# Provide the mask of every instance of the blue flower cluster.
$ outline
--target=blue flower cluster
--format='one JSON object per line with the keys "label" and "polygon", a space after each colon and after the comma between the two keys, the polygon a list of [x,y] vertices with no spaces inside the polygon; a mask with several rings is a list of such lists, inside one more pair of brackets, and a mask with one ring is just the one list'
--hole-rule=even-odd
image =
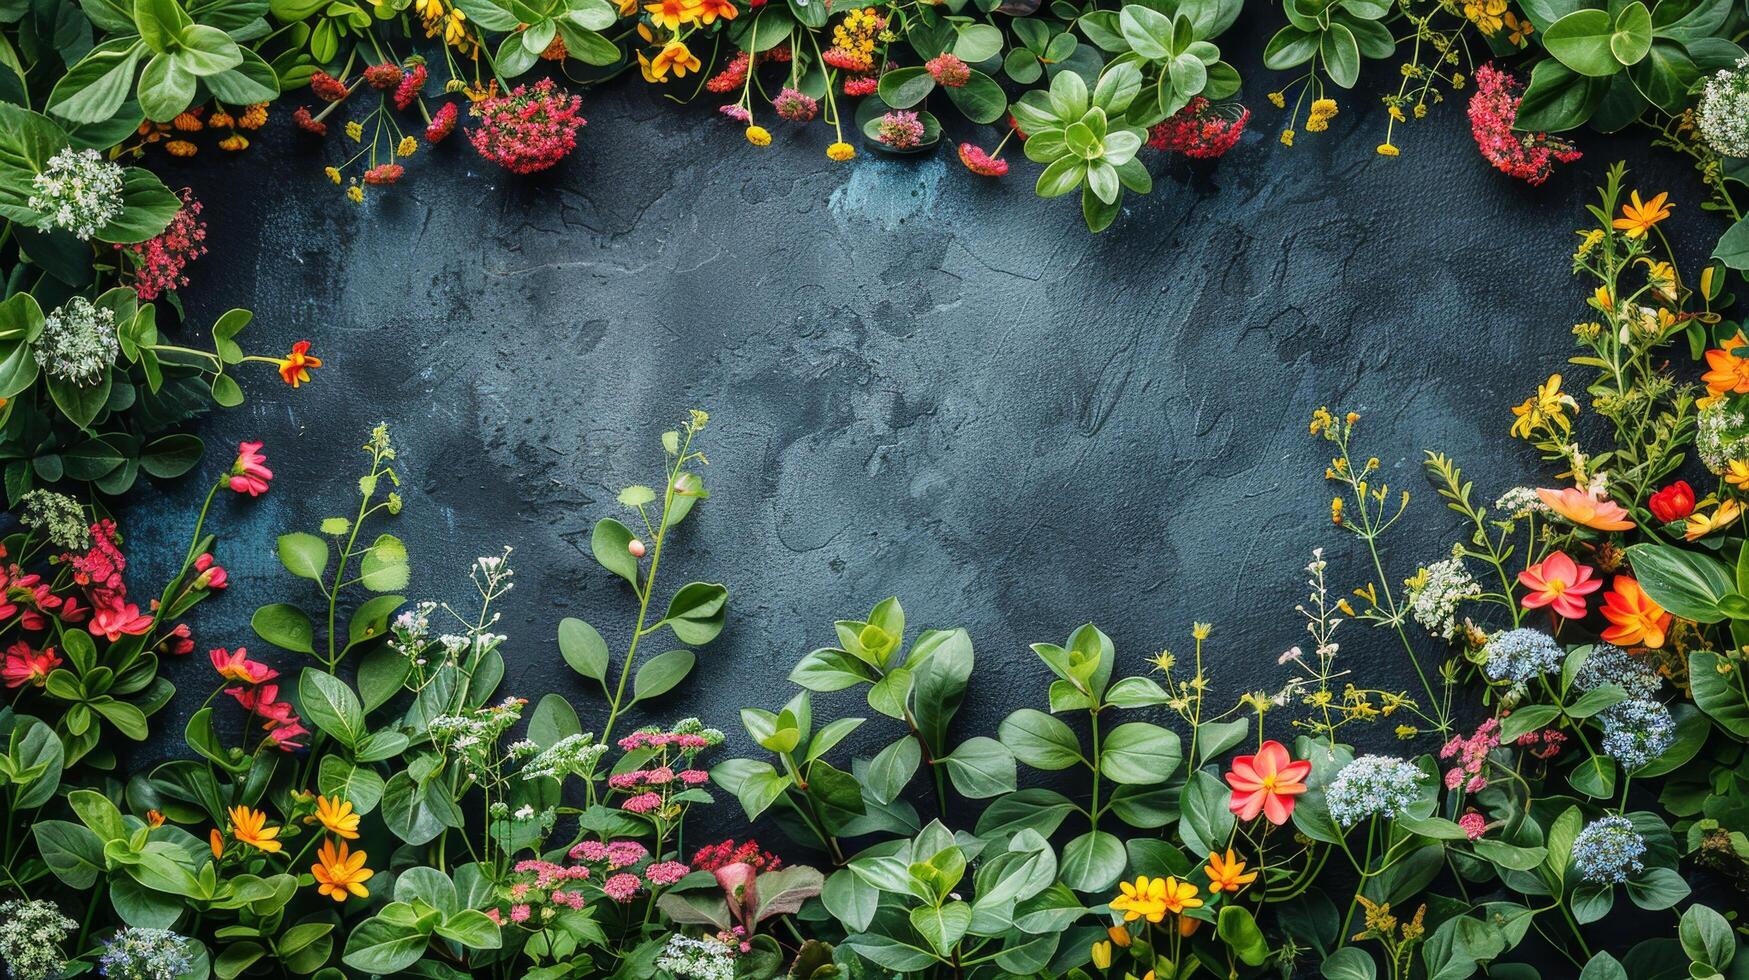
{"label": "blue flower cluster", "polygon": [[1572,856],[1575,865],[1587,881],[1610,884],[1621,883],[1644,869],[1641,859],[1647,848],[1643,838],[1625,816],[1610,815],[1599,819],[1584,827],[1574,840]]}
{"label": "blue flower cluster", "polygon": [[1496,681],[1507,680],[1522,683],[1541,675],[1558,671],[1565,658],[1565,653],[1551,637],[1540,631],[1527,628],[1519,628],[1498,634],[1490,639],[1484,647],[1486,658],[1484,671],[1489,678]]}
{"label": "blue flower cluster", "polygon": [[1618,685],[1628,693],[1628,699],[1603,710],[1597,717],[1603,729],[1602,752],[1616,759],[1624,771],[1631,771],[1650,763],[1664,752],[1674,740],[1676,725],[1670,709],[1655,698],[1661,688],[1662,680],[1652,668],[1615,645],[1598,644],[1574,676],[1574,689],[1584,692],[1608,685]]}
{"label": "blue flower cluster", "polygon": [[1332,817],[1342,826],[1350,827],[1369,817],[1377,816],[1391,818],[1401,815],[1419,798],[1419,786],[1427,774],[1406,760],[1380,755],[1367,755],[1358,758],[1342,768],[1326,788],[1326,801]]}
{"label": "blue flower cluster", "polygon": [[112,980],[172,980],[189,971],[191,964],[191,943],[187,938],[166,929],[131,927],[120,930],[106,942],[99,963],[99,974]]}

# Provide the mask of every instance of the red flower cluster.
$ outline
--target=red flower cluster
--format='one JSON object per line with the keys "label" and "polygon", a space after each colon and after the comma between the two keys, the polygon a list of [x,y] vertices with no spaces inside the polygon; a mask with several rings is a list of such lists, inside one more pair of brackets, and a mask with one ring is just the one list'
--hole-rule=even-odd
{"label": "red flower cluster", "polygon": [[83,556],[63,555],[62,560],[73,567],[73,581],[84,588],[92,606],[92,616],[86,627],[91,634],[115,643],[124,635],[143,635],[152,628],[153,616],[140,613],[138,605],[127,601],[127,593],[122,574],[126,567],[126,558],[115,542],[116,530],[114,522],[106,519],[90,527],[92,545]]}
{"label": "red flower cluster", "polygon": [[383,163],[370,168],[364,173],[363,178],[364,183],[370,185],[386,185],[395,183],[404,175],[405,169],[403,165],[392,163]]}
{"label": "red flower cluster", "polygon": [[878,89],[879,79],[877,75],[853,75],[844,79],[843,88],[845,95],[852,97],[860,97],[875,93]]}
{"label": "red flower cluster", "polygon": [[205,253],[206,223],[199,218],[203,207],[188,187],[178,192],[184,205],[162,233],[141,243],[115,246],[119,250],[132,256],[135,265],[133,286],[140,301],[151,301],[190,282],[184,271],[188,264]]}
{"label": "red flower cluster", "polygon": [[744,50],[736,54],[721,72],[711,78],[706,84],[706,88],[713,93],[724,93],[742,87],[746,82],[751,65],[751,59]]}
{"label": "red flower cluster", "polygon": [[309,83],[312,92],[322,99],[329,102],[337,102],[346,98],[349,93],[347,85],[333,76],[323,71],[316,71],[311,77]]}
{"label": "red flower cluster", "polygon": [[422,63],[417,63],[407,72],[398,85],[393,96],[393,103],[398,110],[407,110],[421,93],[428,76],[427,67]]}
{"label": "red flower cluster", "polygon": [[970,81],[971,69],[963,60],[953,54],[945,52],[928,61],[925,66],[928,73],[938,84],[950,88],[962,87]]}
{"label": "red flower cluster", "polygon": [[1008,161],[992,157],[984,150],[976,145],[968,142],[962,142],[958,149],[959,158],[964,166],[973,173],[981,176],[1000,177],[1008,172],[1009,166]]}
{"label": "red flower cluster", "polygon": [[1198,95],[1176,113],[1151,128],[1148,145],[1155,150],[1179,153],[1194,159],[1213,159],[1221,157],[1237,143],[1249,118],[1249,110],[1242,107],[1217,106]]}
{"label": "red flower cluster", "polygon": [[397,89],[404,80],[405,74],[402,68],[398,65],[386,63],[366,67],[362,74],[367,84],[381,91]]}
{"label": "red flower cluster", "polygon": [[307,107],[300,106],[293,113],[294,122],[302,129],[318,136],[325,136],[327,131],[327,124],[314,118]]}
{"label": "red flower cluster", "polygon": [[508,94],[485,99],[472,105],[471,114],[479,120],[479,125],[469,133],[469,140],[482,157],[518,174],[528,174],[551,168],[575,148],[577,130],[587,123],[580,114],[580,98],[558,89],[550,79],[542,79],[533,86],[521,85]]}
{"label": "red flower cluster", "polygon": [[1652,515],[1661,522],[1666,523],[1684,519],[1691,515],[1695,508],[1696,500],[1693,488],[1685,480],[1679,480],[1652,494],[1648,500],[1647,506]]}
{"label": "red flower cluster", "polygon": [[728,865],[746,864],[761,872],[777,871],[783,862],[781,858],[763,850],[756,840],[748,840],[739,844],[731,838],[699,848],[695,853],[691,862],[692,869],[713,872]]}
{"label": "red flower cluster", "polygon": [[49,674],[63,662],[51,646],[39,652],[32,650],[28,642],[19,640],[6,649],[0,675],[7,688],[19,688],[27,683],[38,688],[44,685]]}
{"label": "red flower cluster", "polygon": [[1514,744],[1540,759],[1547,760],[1559,754],[1566,739],[1566,734],[1551,728],[1526,733],[1518,737]]}
{"label": "red flower cluster", "polygon": [[435,144],[443,140],[453,132],[458,116],[458,106],[452,102],[443,105],[433,117],[427,127],[425,137],[428,143]]}
{"label": "red flower cluster", "polygon": [[1476,90],[1470,101],[1468,110],[1473,136],[1481,153],[1496,169],[1538,186],[1552,174],[1555,163],[1568,163],[1579,159],[1581,154],[1571,143],[1544,133],[1528,133],[1513,130],[1523,87],[1512,75],[1489,64],[1478,69],[1475,76]]}

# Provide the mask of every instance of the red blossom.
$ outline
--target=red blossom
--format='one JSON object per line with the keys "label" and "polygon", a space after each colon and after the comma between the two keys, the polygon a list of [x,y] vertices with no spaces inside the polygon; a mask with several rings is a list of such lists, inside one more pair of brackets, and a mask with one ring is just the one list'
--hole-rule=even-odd
{"label": "red blossom", "polygon": [[858,97],[872,94],[878,90],[879,78],[872,75],[853,75],[845,79],[843,86],[845,96]]}
{"label": "red blossom", "polygon": [[722,71],[707,81],[706,88],[713,93],[725,93],[741,87],[745,84],[750,67],[750,59],[747,53],[743,51],[737,53]]}
{"label": "red blossom", "polygon": [[951,53],[945,52],[928,61],[925,66],[927,73],[939,84],[948,88],[960,88],[969,82],[971,77],[971,69],[962,59]]}
{"label": "red blossom", "polygon": [[521,85],[508,94],[484,99],[472,106],[471,113],[480,123],[469,134],[469,139],[481,156],[515,173],[528,174],[551,168],[575,149],[577,130],[587,122],[580,114],[580,98],[559,90],[550,79],[542,79],[533,86]]}
{"label": "red blossom", "polygon": [[307,107],[299,106],[293,113],[294,122],[302,129],[318,136],[326,136],[327,126],[326,122],[316,120]]}
{"label": "red blossom", "polygon": [[968,142],[962,142],[958,149],[959,157],[964,166],[974,174],[990,177],[1001,177],[1008,172],[1009,166],[1008,161],[992,157],[980,147]]}
{"label": "red blossom", "polygon": [[349,93],[348,87],[345,83],[323,71],[317,71],[311,77],[309,82],[312,92],[322,99],[329,102],[337,102],[346,98]]}
{"label": "red blossom", "polygon": [[1686,518],[1693,513],[1696,501],[1694,492],[1690,484],[1683,480],[1678,480],[1651,495],[1647,503],[1648,510],[1661,522],[1668,523]]}
{"label": "red blossom", "polygon": [[425,136],[428,143],[435,144],[441,141],[451,134],[455,127],[458,116],[458,106],[452,102],[443,105],[433,117],[426,129]]}
{"label": "red blossom", "polygon": [[387,63],[366,67],[362,74],[366,83],[382,92],[398,88],[406,75],[399,65]]}
{"label": "red blossom", "polygon": [[370,168],[363,174],[363,182],[370,185],[388,185],[396,182],[405,174],[405,169],[402,165],[393,163],[384,163]]}
{"label": "red blossom", "polygon": [[1534,186],[1543,183],[1552,174],[1555,163],[1568,163],[1579,159],[1581,154],[1571,143],[1542,132],[1530,133],[1514,130],[1523,86],[1511,74],[1488,64],[1478,69],[1475,76],[1476,90],[1469,103],[1468,112],[1475,141],[1482,156],[1501,172],[1524,180]]}
{"label": "red blossom", "polygon": [[1148,145],[1156,150],[1179,153],[1194,159],[1212,159],[1221,157],[1237,143],[1249,118],[1249,110],[1242,107],[1217,106],[1198,95],[1173,115],[1151,128]]}
{"label": "red blossom", "polygon": [[190,282],[184,271],[189,263],[206,253],[207,225],[199,218],[203,207],[188,187],[179,192],[183,205],[163,232],[143,242],[115,247],[133,259],[133,286],[139,300],[149,302]]}
{"label": "red blossom", "polygon": [[415,99],[419,96],[428,77],[428,72],[424,63],[417,63],[407,72],[395,90],[393,101],[397,109],[404,110],[410,107]]}

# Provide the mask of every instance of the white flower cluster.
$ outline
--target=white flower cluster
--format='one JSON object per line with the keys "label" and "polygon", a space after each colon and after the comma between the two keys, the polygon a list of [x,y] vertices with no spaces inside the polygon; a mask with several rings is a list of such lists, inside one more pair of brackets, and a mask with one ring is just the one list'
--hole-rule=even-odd
{"label": "white flower cluster", "polygon": [[1534,516],[1539,517],[1549,517],[1554,513],[1541,499],[1535,488],[1521,486],[1512,488],[1502,493],[1493,506],[1495,510],[1512,519]]}
{"label": "white flower cluster", "polygon": [[1697,107],[1696,122],[1702,138],[1718,155],[1730,157],[1749,157],[1749,57],[1744,57],[1731,69],[1721,69],[1707,81]]}
{"label": "white flower cluster", "polygon": [[1460,558],[1454,557],[1426,566],[1416,584],[1409,592],[1410,609],[1415,620],[1433,635],[1447,641],[1452,640],[1458,630],[1456,615],[1460,602],[1481,596],[1481,588],[1470,575]]}
{"label": "white flower cluster", "polygon": [[1714,473],[1723,474],[1733,459],[1742,460],[1749,459],[1749,422],[1742,411],[1732,408],[1729,401],[1722,401],[1708,406],[1700,411],[1697,417],[1695,448],[1702,461]]}
{"label": "white flower cluster", "polygon": [[1326,789],[1326,801],[1332,816],[1342,827],[1350,827],[1369,817],[1395,818],[1405,812],[1419,798],[1419,786],[1427,775],[1414,765],[1402,759],[1379,755],[1360,756],[1342,768]]}
{"label": "white flower cluster", "polygon": [[49,490],[37,489],[26,492],[20,500],[21,520],[27,526],[43,532],[51,542],[72,551],[84,551],[90,547],[90,521],[82,506],[75,498]]}
{"label": "white flower cluster", "polygon": [[522,779],[529,780],[545,777],[561,779],[571,775],[586,775],[593,771],[595,764],[607,750],[607,744],[596,742],[593,733],[568,735],[534,757],[522,768]]}
{"label": "white flower cluster", "polygon": [[522,702],[515,698],[507,698],[497,706],[480,709],[469,714],[445,715],[431,719],[428,730],[437,743],[449,749],[464,752],[494,745],[502,734],[515,725],[522,715]]}
{"label": "white flower cluster", "polygon": [[34,192],[27,203],[29,208],[43,215],[46,226],[67,230],[80,240],[89,240],[122,213],[123,167],[105,160],[96,150],[64,148],[51,157],[45,169],[33,177]]}
{"label": "white flower cluster", "polygon": [[1564,662],[1565,654],[1561,647],[1548,635],[1532,628],[1519,628],[1501,632],[1490,638],[1484,648],[1486,659],[1483,670],[1490,679],[1497,681],[1509,680],[1516,683],[1525,683],[1539,676],[1558,671]]}
{"label": "white flower cluster", "polygon": [[12,980],[41,980],[59,974],[67,965],[60,946],[77,928],[77,923],[64,915],[54,903],[46,900],[11,900],[0,904],[0,956]]}
{"label": "white flower cluster", "polygon": [[120,350],[113,310],[95,305],[83,296],[75,296],[47,316],[43,331],[34,344],[33,355],[38,365],[51,376],[82,386],[96,385],[113,363]]}
{"label": "white flower cluster", "polygon": [[728,944],[713,938],[692,938],[676,933],[670,937],[655,963],[657,968],[669,972],[678,980],[733,980],[735,973],[735,952]]}

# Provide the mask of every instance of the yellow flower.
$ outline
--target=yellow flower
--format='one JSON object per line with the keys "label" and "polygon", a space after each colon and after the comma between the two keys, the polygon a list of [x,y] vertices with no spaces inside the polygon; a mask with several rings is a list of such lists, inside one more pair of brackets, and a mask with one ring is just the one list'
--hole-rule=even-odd
{"label": "yellow flower", "polygon": [[1205,903],[1198,896],[1200,890],[1195,884],[1169,876],[1165,881],[1165,908],[1176,915],[1188,910],[1201,907]]}
{"label": "yellow flower", "polygon": [[1108,941],[1099,941],[1091,944],[1091,956],[1093,964],[1096,968],[1102,970],[1109,969],[1112,961],[1112,944]]}
{"label": "yellow flower", "polygon": [[358,185],[354,185],[347,188],[346,195],[354,204],[362,204],[364,197],[363,187]]}
{"label": "yellow flower", "polygon": [[761,126],[751,125],[746,128],[745,133],[747,139],[753,146],[764,147],[770,145],[772,138],[769,132]]}
{"label": "yellow flower", "polygon": [[655,2],[646,4],[644,10],[651,15],[651,21],[656,25],[676,32],[682,25],[696,23],[700,15],[699,7],[688,0],[658,0]]}
{"label": "yellow flower", "polygon": [[1534,430],[1545,423],[1550,423],[1563,430],[1570,425],[1565,413],[1569,408],[1577,412],[1578,404],[1575,399],[1561,391],[1562,377],[1559,373],[1554,373],[1539,387],[1536,394],[1528,398],[1521,404],[1512,408],[1513,414],[1518,417],[1509,431],[1512,436],[1527,440],[1533,439]]}
{"label": "yellow flower", "polygon": [[1127,949],[1132,943],[1132,937],[1127,928],[1121,925],[1111,925],[1107,931],[1111,942],[1116,946]]}
{"label": "yellow flower", "polygon": [[1285,108],[1285,98],[1284,93],[1277,91],[1267,93],[1268,100],[1278,109]]}
{"label": "yellow flower", "polygon": [[1162,921],[1166,912],[1166,896],[1167,879],[1138,876],[1133,883],[1125,881],[1119,883],[1120,895],[1109,903],[1110,909],[1123,913],[1125,923],[1144,918],[1153,924]]}
{"label": "yellow flower", "polygon": [[1246,872],[1246,863],[1236,859],[1234,849],[1228,848],[1223,855],[1219,853],[1211,853],[1204,871],[1210,879],[1210,893],[1230,892],[1235,894],[1258,877],[1258,871]]}
{"label": "yellow flower", "polygon": [[346,122],[344,129],[346,136],[356,142],[360,141],[362,137],[362,126],[357,120]]}
{"label": "yellow flower", "polygon": [[651,63],[650,70],[659,80],[664,80],[671,69],[675,77],[683,77],[690,71],[697,71],[701,66],[700,60],[694,56],[682,41],[669,41]]}
{"label": "yellow flower", "polygon": [[1294,139],[1294,131],[1290,128],[1282,131],[1279,137],[1280,142],[1285,146],[1292,147]]}
{"label": "yellow flower", "polygon": [[1399,156],[1399,149],[1388,142],[1377,145],[1376,151],[1379,155],[1387,157],[1395,157]]}
{"label": "yellow flower", "polygon": [[311,872],[318,884],[318,893],[343,903],[350,896],[364,898],[370,895],[362,883],[373,876],[374,872],[364,866],[367,856],[366,852],[349,853],[349,847],[343,840],[336,851],[334,841],[325,841],[318,852],[317,863],[311,867]]}
{"label": "yellow flower", "polygon": [[184,158],[191,157],[199,151],[196,144],[183,140],[173,140],[165,143],[165,149],[173,156]]}
{"label": "yellow flower", "polygon": [[250,144],[248,139],[242,135],[234,133],[233,135],[222,140],[218,144],[219,148],[231,152],[238,152],[246,149]]}
{"label": "yellow flower", "polygon": [[855,149],[850,143],[838,141],[829,145],[826,152],[829,159],[839,162],[845,162],[855,157]]}
{"label": "yellow flower", "polygon": [[1726,472],[1724,476],[1725,482],[1741,490],[1749,491],[1749,463],[1742,460],[1733,459],[1728,462]]}
{"label": "yellow flower", "polygon": [[342,180],[342,174],[336,167],[328,166],[323,169],[325,174],[334,184],[339,185]]}
{"label": "yellow flower", "polygon": [[248,106],[242,116],[238,119],[237,124],[241,128],[253,130],[261,128],[268,121],[268,114],[267,103],[259,103]]}
{"label": "yellow flower", "polygon": [[397,155],[403,157],[409,157],[415,153],[418,145],[416,140],[411,134],[403,137],[397,146],[396,151]]}
{"label": "yellow flower", "polygon": [[1693,541],[1731,525],[1741,516],[1741,506],[1734,500],[1726,500],[1718,505],[1710,515],[1704,515],[1698,512],[1689,516],[1686,521],[1685,540]]}
{"label": "yellow flower", "polygon": [[304,819],[306,823],[320,822],[326,830],[346,839],[358,839],[359,835],[358,831],[361,815],[355,812],[352,802],[343,799],[318,796],[315,814]]}
{"label": "yellow flower", "polygon": [[281,828],[266,826],[267,814],[263,811],[255,810],[246,806],[235,806],[228,810],[231,823],[231,834],[237,840],[266,853],[276,853],[281,850],[282,844],[276,839]]}
{"label": "yellow flower", "polygon": [[1623,231],[1628,238],[1644,238],[1653,227],[1670,215],[1671,207],[1667,202],[1668,194],[1663,192],[1657,194],[1648,201],[1642,201],[1638,190],[1633,190],[1630,196],[1630,202],[1622,205],[1622,216],[1613,220],[1612,225],[1615,229]]}

